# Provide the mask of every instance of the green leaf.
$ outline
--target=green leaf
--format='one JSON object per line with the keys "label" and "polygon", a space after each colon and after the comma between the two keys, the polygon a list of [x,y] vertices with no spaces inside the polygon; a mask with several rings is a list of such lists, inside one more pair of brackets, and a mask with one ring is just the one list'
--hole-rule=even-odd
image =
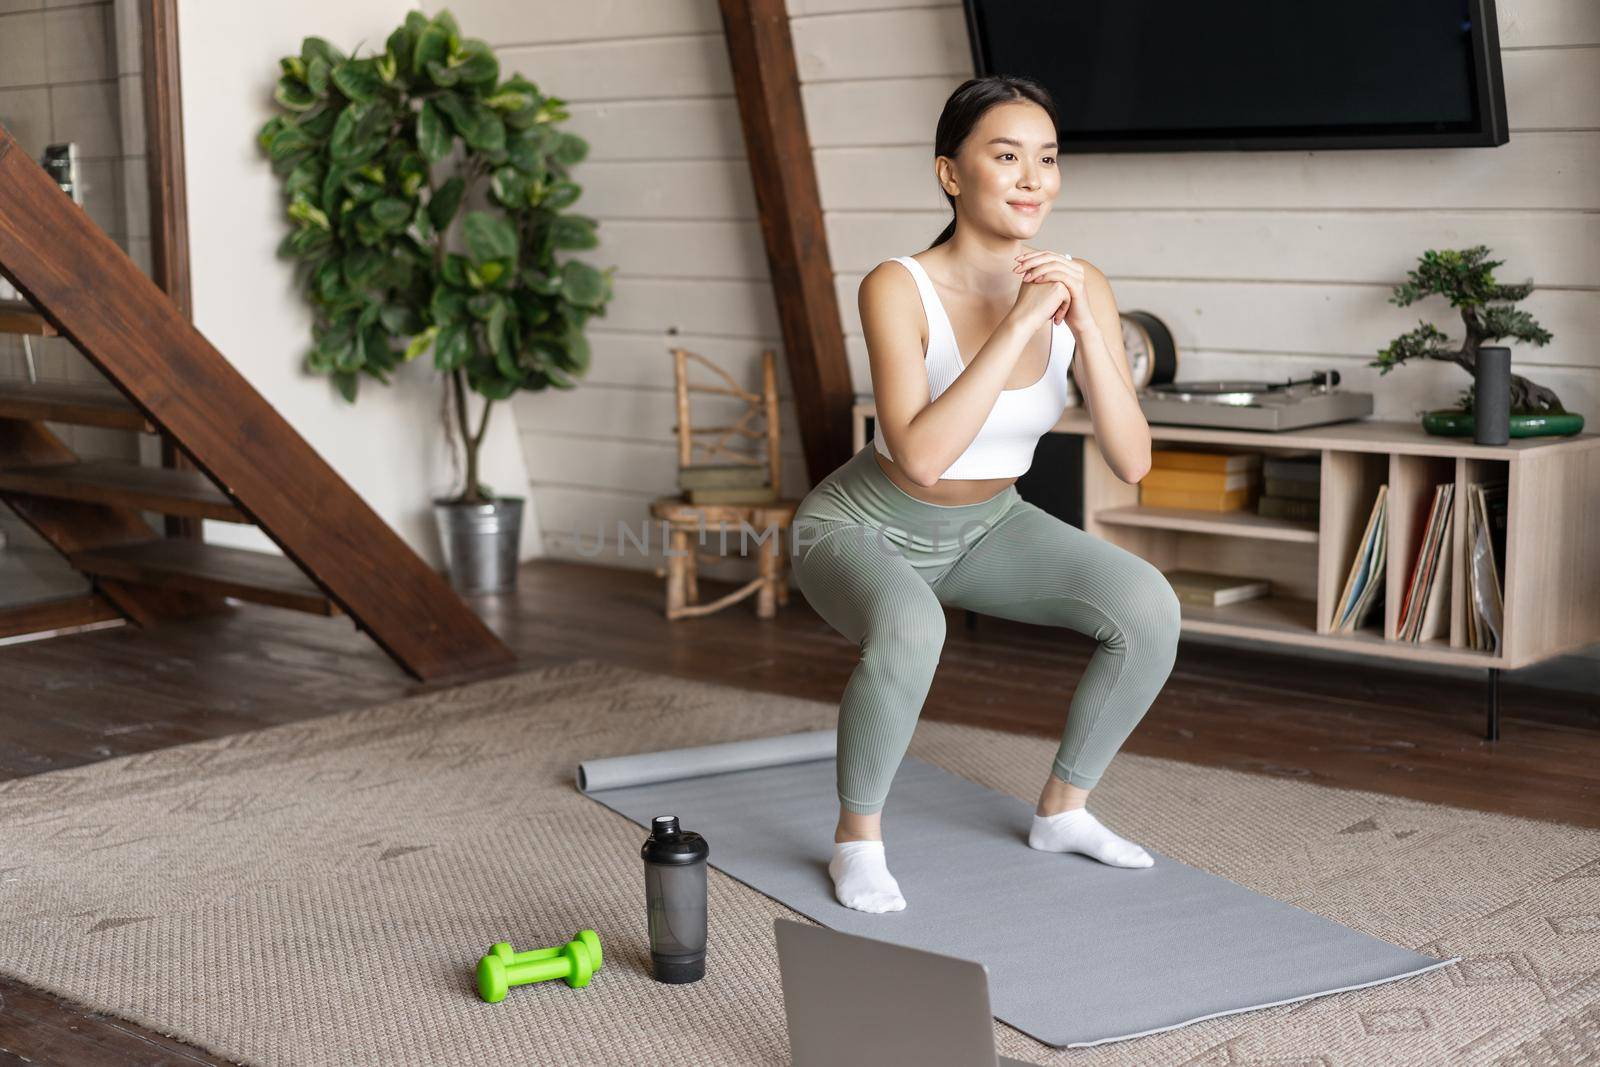
{"label": "green leaf", "polygon": [[312,58],[307,65],[305,82],[313,94],[319,97],[326,92],[330,74],[332,68],[326,59],[319,55]]}
{"label": "green leaf", "polygon": [[483,152],[492,153],[504,151],[506,139],[504,122],[490,109],[480,104],[474,104],[475,121],[470,133],[464,134],[464,138],[470,146]]}
{"label": "green leaf", "polygon": [[438,286],[433,293],[429,306],[429,314],[434,324],[441,327],[457,323],[467,315],[465,298],[459,291],[446,286]]}
{"label": "green leaf", "polygon": [[371,284],[384,263],[384,256],[374,249],[358,248],[351,251],[345,258],[343,264],[343,272],[351,287],[362,290]]}
{"label": "green leaf", "polygon": [[488,320],[495,308],[503,303],[503,298],[497,294],[489,293],[477,293],[469,298],[466,303],[469,311],[473,316],[481,320]]}
{"label": "green leaf", "polygon": [[509,138],[506,147],[509,162],[519,170],[533,178],[542,178],[546,171],[543,148],[544,140],[543,136],[534,132],[522,132]]}
{"label": "green leaf", "polygon": [[466,257],[453,253],[448,253],[445,258],[441,272],[442,276],[447,283],[458,288],[465,288],[468,284],[466,270],[470,264]]}
{"label": "green leaf", "polygon": [[465,183],[461,177],[455,176],[446,181],[433,195],[428,208],[430,218],[435,229],[441,232],[447,229],[459,208],[465,189]]}
{"label": "green leaf", "polygon": [[403,25],[390,35],[386,43],[386,53],[393,58],[398,74],[411,75],[414,69],[412,65],[415,42],[415,34],[410,27],[410,14],[421,16],[420,12],[414,11],[408,14],[407,25]]}
{"label": "green leaf", "polygon": [[495,170],[492,177],[491,186],[493,194],[502,205],[518,209],[525,203],[528,181],[527,177],[514,166],[504,166]]}
{"label": "green leaf", "polygon": [[436,18],[425,26],[417,35],[412,58],[412,71],[417,72],[426,71],[428,62],[442,63],[447,60],[450,50],[450,34],[448,29]]}
{"label": "green leaf", "polygon": [[309,36],[303,39],[300,59],[308,69],[313,60],[320,59],[332,69],[347,58],[338,48],[322,37],[316,36]]}
{"label": "green leaf", "polygon": [[383,197],[373,204],[371,209],[374,220],[386,230],[398,230],[404,228],[411,218],[412,208],[408,202],[394,197]]}
{"label": "green leaf", "polygon": [[305,225],[317,227],[324,231],[332,229],[327,215],[304,197],[296,197],[290,204],[287,210],[289,216]]}
{"label": "green leaf", "polygon": [[366,113],[366,105],[352,104],[341,113],[336,121],[329,146],[330,157],[337,162],[351,163],[364,161],[357,138],[357,132]]}
{"label": "green leaf", "polygon": [[441,114],[448,118],[456,133],[463,134],[473,123],[468,103],[456,92],[445,92],[433,97],[431,101]]}
{"label": "green leaf", "polygon": [[458,72],[460,81],[470,85],[492,85],[499,77],[499,63],[489,46],[481,40],[470,39],[462,42],[460,50],[457,55],[451,58],[451,63]]}
{"label": "green leaf", "polygon": [[298,112],[307,111],[317,103],[317,95],[299,78],[287,75],[279,79],[274,94],[275,100],[287,109]]}
{"label": "green leaf", "polygon": [[493,260],[505,259],[514,260],[517,252],[517,232],[505,219],[485,211],[474,211],[467,214],[464,224],[466,242],[474,264]]}
{"label": "green leaf", "polygon": [[470,325],[466,323],[455,323],[440,330],[434,349],[436,369],[447,372],[457,369],[464,362],[472,350],[472,343],[470,335]]}
{"label": "green leaf", "polygon": [[587,155],[589,147],[587,142],[582,138],[574,134],[561,132],[555,145],[553,154],[557,161],[565,166],[571,166],[582,161]]}
{"label": "green leaf", "polygon": [[554,213],[565,209],[577,200],[581,194],[581,188],[575,183],[565,179],[559,179],[550,185],[538,205]]}
{"label": "green leaf", "polygon": [[438,326],[430,326],[425,330],[413,337],[403,353],[403,361],[409,362],[417,358],[433,344],[440,331]]}
{"label": "green leaf", "polygon": [[273,136],[268,146],[269,157],[275,161],[286,161],[297,154],[313,147],[313,142],[294,122],[285,122]]}
{"label": "green leaf", "polygon": [[417,120],[417,136],[418,146],[429,163],[437,163],[450,153],[453,138],[446,126],[434,101],[425,101]]}
{"label": "green leaf", "polygon": [[511,316],[508,304],[503,298],[495,301],[487,318],[486,329],[491,351],[498,357],[512,354],[511,349],[506,333]]}
{"label": "green leaf", "polygon": [[426,65],[426,71],[431,82],[435,85],[442,87],[453,87],[460,81],[459,69],[436,61],[429,61]]}
{"label": "green leaf", "polygon": [[401,304],[385,304],[380,312],[379,320],[386,331],[397,336],[410,336],[422,330],[423,326],[420,315],[412,307]]}
{"label": "green leaf", "polygon": [[398,171],[401,181],[401,186],[407,198],[413,198],[429,178],[429,167],[425,158],[418,152],[407,152],[400,160]]}
{"label": "green leaf", "polygon": [[349,291],[345,283],[345,273],[339,259],[330,259],[317,268],[314,278],[315,293],[323,300],[331,303],[346,299],[349,295]]}
{"label": "green leaf", "polygon": [[319,157],[311,156],[298,164],[291,173],[285,183],[284,190],[291,199],[298,196],[310,199],[318,196],[324,174],[324,167]]}
{"label": "green leaf", "polygon": [[508,275],[504,261],[489,261],[474,268],[479,276],[486,285],[493,286],[501,278]]}
{"label": "green leaf", "polygon": [[357,396],[359,378],[357,374],[346,372],[335,372],[332,377],[339,391],[346,401],[354,403]]}
{"label": "green leaf", "polygon": [[585,263],[575,260],[570,260],[562,264],[562,295],[570,302],[579,306],[596,307],[602,303],[606,289],[606,280],[599,271]]}
{"label": "green leaf", "polygon": [[369,103],[382,91],[383,85],[371,59],[350,60],[332,68],[332,80],[341,92],[352,100],[361,103]]}
{"label": "green leaf", "polygon": [[268,148],[273,138],[287,121],[287,116],[279,114],[274,116],[261,126],[256,136],[257,143],[264,150]]}
{"label": "green leaf", "polygon": [[561,215],[552,220],[553,240],[555,247],[562,250],[583,250],[598,247],[598,238],[596,233],[597,221],[584,216],[572,215]]}

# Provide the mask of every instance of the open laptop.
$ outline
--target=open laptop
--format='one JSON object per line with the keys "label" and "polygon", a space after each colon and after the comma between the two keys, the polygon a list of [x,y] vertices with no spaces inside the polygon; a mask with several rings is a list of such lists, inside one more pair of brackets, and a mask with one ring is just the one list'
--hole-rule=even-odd
{"label": "open laptop", "polygon": [[794,1067],[882,1067],[886,1064],[914,1063],[922,1067],[1030,1067],[1023,1061],[996,1055],[986,967],[980,963],[778,918],[775,927],[790,1045]]}

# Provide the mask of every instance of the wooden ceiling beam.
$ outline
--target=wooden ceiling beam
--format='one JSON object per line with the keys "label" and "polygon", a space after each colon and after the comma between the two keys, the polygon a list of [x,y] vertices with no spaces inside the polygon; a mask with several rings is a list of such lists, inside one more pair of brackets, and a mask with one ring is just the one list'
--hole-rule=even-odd
{"label": "wooden ceiling beam", "polygon": [[720,8],[777,307],[808,474],[813,484],[850,458],[852,387],[812,152],[804,116],[798,75],[785,0],[721,0]]}

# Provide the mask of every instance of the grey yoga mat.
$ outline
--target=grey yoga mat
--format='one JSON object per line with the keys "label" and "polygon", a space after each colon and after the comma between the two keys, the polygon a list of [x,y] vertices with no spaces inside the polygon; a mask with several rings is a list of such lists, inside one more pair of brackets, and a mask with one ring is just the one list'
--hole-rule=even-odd
{"label": "grey yoga mat", "polygon": [[[995,1016],[1052,1047],[1083,1047],[1151,1034],[1211,1018],[1397,980],[1457,962],[1421,955],[1152,851],[1154,867],[1115,868],[1077,854],[1040,853],[1025,844],[1033,806],[908,756],[895,776],[883,817],[891,832],[890,866],[909,902],[905,911],[874,916],[838,905],[826,870],[837,812],[833,729],[763,739],[587,761],[578,767],[578,786],[586,795],[644,827],[658,814],[673,814],[708,840],[712,865],[752,888],[833,929],[983,962],[990,969],[991,1003]],[[707,969],[716,967],[716,916],[711,914]]]}

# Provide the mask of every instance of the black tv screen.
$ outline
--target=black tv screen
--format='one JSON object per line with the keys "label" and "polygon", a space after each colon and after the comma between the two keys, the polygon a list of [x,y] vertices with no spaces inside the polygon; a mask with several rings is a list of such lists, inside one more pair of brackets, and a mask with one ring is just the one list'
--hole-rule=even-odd
{"label": "black tv screen", "polygon": [[1063,152],[1489,146],[1508,141],[1494,0],[1341,0],[1332,4],[1288,0],[1062,0],[1046,3],[1012,0],[964,0],[976,72],[1027,76],[1045,85],[1057,103]]}

